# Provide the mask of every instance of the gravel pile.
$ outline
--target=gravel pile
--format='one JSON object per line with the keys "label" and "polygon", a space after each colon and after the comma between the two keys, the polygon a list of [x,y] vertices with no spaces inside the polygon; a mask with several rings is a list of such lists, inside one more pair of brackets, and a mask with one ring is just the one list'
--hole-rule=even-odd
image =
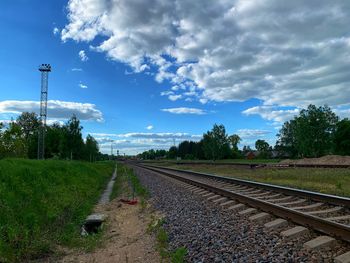
{"label": "gravel pile", "polygon": [[263,226],[251,223],[246,218],[229,213],[209,202],[202,199],[198,196],[191,193],[172,181],[141,169],[135,168],[142,184],[146,186],[151,192],[153,206],[166,215],[166,222],[164,226],[169,236],[169,241],[171,249],[175,249],[182,246],[186,247],[188,251],[187,262],[332,262],[328,259],[332,256],[332,252],[308,252],[303,249],[303,241],[308,241],[308,238],[298,241],[286,242],[281,240],[278,233],[273,234],[265,232]]}

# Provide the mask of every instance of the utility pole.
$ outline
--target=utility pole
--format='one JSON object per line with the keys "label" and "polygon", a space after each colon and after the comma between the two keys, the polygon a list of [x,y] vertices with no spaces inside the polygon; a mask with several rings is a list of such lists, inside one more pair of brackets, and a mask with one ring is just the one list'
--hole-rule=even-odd
{"label": "utility pole", "polygon": [[47,109],[48,87],[48,75],[50,71],[51,73],[51,65],[49,64],[42,64],[39,66],[39,70],[41,73],[41,91],[40,112],[40,124],[38,138],[38,151],[37,158],[40,159],[44,159],[45,157],[45,135],[46,129]]}

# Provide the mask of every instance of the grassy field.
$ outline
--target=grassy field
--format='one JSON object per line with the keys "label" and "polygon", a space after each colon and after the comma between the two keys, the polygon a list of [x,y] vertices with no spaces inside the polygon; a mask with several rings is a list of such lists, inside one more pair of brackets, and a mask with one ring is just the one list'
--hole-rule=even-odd
{"label": "grassy field", "polygon": [[219,175],[229,176],[237,178],[273,184],[303,189],[324,193],[350,197],[350,169],[334,169],[312,168],[287,168],[283,169],[271,168],[261,168],[253,169],[228,166],[200,165],[175,165],[177,164],[169,165],[170,164],[164,166],[186,170],[191,170],[200,172],[211,173]]}
{"label": "grassy field", "polygon": [[83,246],[90,240],[80,238],[80,227],[86,217],[92,210],[113,171],[114,163],[110,162],[90,163],[84,162],[56,161],[50,160],[44,161],[17,159],[6,159],[0,161],[0,262],[21,262],[30,260],[54,253],[57,246]]}

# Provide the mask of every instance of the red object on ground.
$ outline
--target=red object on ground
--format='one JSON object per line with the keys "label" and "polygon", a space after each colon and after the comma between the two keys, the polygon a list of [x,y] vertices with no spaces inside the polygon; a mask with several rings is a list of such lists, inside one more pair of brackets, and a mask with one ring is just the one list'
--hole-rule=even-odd
{"label": "red object on ground", "polygon": [[131,205],[134,205],[138,203],[138,200],[137,199],[131,200],[124,199],[120,199],[121,202]]}

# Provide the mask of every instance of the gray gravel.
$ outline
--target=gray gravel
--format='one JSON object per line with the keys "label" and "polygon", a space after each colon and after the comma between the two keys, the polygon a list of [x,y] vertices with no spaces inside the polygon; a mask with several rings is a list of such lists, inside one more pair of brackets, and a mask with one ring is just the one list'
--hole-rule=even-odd
{"label": "gray gravel", "polygon": [[[251,223],[244,217],[229,213],[222,209],[192,193],[174,182],[139,168],[134,168],[141,181],[150,191],[152,198],[152,203],[155,208],[166,215],[166,222],[164,226],[169,236],[170,249],[174,249],[183,246],[187,248],[188,252],[186,259],[189,262],[331,262],[330,257],[334,256],[333,251],[323,252],[308,252],[303,249],[303,242],[310,240],[307,237],[302,240],[287,242],[282,241],[278,233],[265,232],[264,228],[260,225]],[[337,255],[346,251],[347,248],[337,249]]]}

